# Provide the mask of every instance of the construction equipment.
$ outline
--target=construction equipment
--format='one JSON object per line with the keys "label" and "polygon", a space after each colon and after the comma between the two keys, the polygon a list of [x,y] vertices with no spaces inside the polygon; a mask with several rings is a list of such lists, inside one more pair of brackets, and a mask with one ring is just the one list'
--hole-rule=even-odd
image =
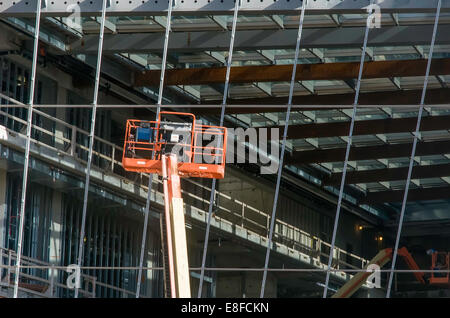
{"label": "construction equipment", "polygon": [[[224,127],[197,124],[194,114],[175,112],[160,112],[158,121],[128,120],[126,129],[125,146],[122,161],[124,169],[128,171],[155,173],[162,175],[162,154],[177,153],[177,162],[179,176],[190,177],[213,178],[220,179],[224,177],[227,131]],[[205,141],[212,141],[204,146]],[[185,120],[180,122],[180,118]]]}
{"label": "construction equipment", "polygon": [[[450,252],[439,252],[435,251],[431,254],[432,258],[432,264],[431,268],[433,272],[431,272],[431,276],[429,279],[429,284],[449,284],[450,256]],[[447,272],[443,273],[434,272],[434,271],[438,270],[447,270]]]}
{"label": "construction equipment", "polygon": [[194,114],[175,112],[160,112],[157,121],[127,120],[124,150],[122,161],[123,168],[128,171],[154,173],[162,176],[164,193],[165,212],[161,219],[161,228],[163,252],[164,283],[167,297],[178,298],[189,298],[191,294],[189,279],[189,272],[183,202],[181,195],[180,177],[224,178],[225,166],[227,131],[225,127],[202,125],[196,122]]}
{"label": "construction equipment", "polygon": [[[332,298],[348,298],[352,296],[366,281],[368,277],[372,274],[372,271],[368,271],[366,272],[359,272],[356,274],[333,295]],[[398,250],[398,255],[402,256],[406,263],[409,268],[414,271],[413,273],[417,280],[422,284],[426,284],[424,277],[424,273],[419,271],[419,267],[410,254],[406,247],[403,247]],[[369,262],[365,268],[372,264],[376,264],[381,268],[392,259],[392,248],[387,248],[382,250]]]}

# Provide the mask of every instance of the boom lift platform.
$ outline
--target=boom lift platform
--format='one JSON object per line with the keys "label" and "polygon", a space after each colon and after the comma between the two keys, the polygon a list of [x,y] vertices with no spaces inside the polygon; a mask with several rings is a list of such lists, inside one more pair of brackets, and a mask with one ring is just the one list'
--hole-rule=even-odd
{"label": "boom lift platform", "polygon": [[163,254],[164,280],[166,297],[179,298],[187,298],[191,297],[184,213],[181,191],[180,177],[189,177],[212,178],[220,179],[224,177],[225,167],[227,132],[225,127],[212,126],[198,124],[194,115],[189,113],[171,112],[160,112],[159,116],[156,121],[128,120],[126,130],[124,150],[122,161],[123,168],[128,171],[154,173],[162,176],[164,193],[165,211],[161,218],[161,232],[163,247]]}
{"label": "boom lift platform", "polygon": [[[180,176],[190,177],[213,178],[220,179],[224,177],[227,131],[225,127],[212,126],[197,124],[194,114],[175,112],[160,112],[158,121],[128,120],[127,123],[124,152],[122,162],[124,169],[130,171],[162,174],[162,158],[163,154],[178,152],[178,172]],[[217,146],[203,144],[207,141],[214,139],[212,143]],[[182,117],[185,121],[175,121]]]}

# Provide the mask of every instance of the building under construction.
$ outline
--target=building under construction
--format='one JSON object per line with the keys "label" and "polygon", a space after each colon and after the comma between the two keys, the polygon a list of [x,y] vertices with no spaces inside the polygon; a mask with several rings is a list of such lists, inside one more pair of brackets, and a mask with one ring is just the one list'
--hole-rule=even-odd
{"label": "building under construction", "polygon": [[450,230],[450,0],[377,1],[373,0],[204,0],[87,1],[2,0],[0,10],[0,297],[49,298],[276,297],[280,298],[375,297],[449,297]]}

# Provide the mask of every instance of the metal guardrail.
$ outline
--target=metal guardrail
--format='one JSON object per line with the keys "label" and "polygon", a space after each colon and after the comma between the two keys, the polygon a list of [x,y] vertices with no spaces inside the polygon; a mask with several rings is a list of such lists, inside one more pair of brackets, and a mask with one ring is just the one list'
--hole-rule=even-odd
{"label": "metal guardrail", "polygon": [[[23,269],[20,275],[19,289],[25,293],[38,297],[47,298],[52,298],[56,296],[57,288],[70,289],[66,284],[59,283],[56,278],[61,275],[58,271],[65,272],[61,269],[53,268],[52,264],[46,263],[30,257],[22,256],[21,261],[22,266],[44,266],[48,269],[33,269],[34,274],[25,273]],[[0,287],[11,289],[14,287],[13,277],[14,272],[13,268],[16,263],[17,256],[15,252],[11,250],[0,248],[0,263],[7,265],[6,269],[0,271],[1,276]],[[79,291],[81,295],[87,298],[95,298],[96,292],[96,286],[99,285],[96,277],[81,273],[81,281],[82,287]],[[107,285],[108,288],[115,287]]]}
{"label": "metal guardrail", "polygon": [[[26,256],[22,256],[21,263],[23,267],[22,271],[20,275],[21,280],[20,289],[24,292],[39,297],[48,298],[57,297],[57,288],[68,290],[73,290],[67,284],[63,284],[58,281],[60,277],[64,277],[63,274],[67,272],[60,267]],[[119,292],[123,297],[132,296],[136,296],[135,292],[98,281],[97,277],[81,273],[81,287],[79,290],[80,295],[86,298],[95,298],[97,288],[102,287]],[[13,268],[16,263],[16,255],[15,251],[3,248],[0,248],[0,265],[4,265],[5,268],[0,267],[0,288],[14,288],[14,283],[12,276],[14,272]],[[26,267],[30,267],[35,273],[31,274],[25,272]],[[37,291],[38,289],[42,291]]]}
{"label": "metal guardrail", "polygon": [[[34,123],[32,129],[36,136],[37,132],[41,135],[38,141],[32,137],[32,142],[39,146],[46,147],[65,155],[70,156],[82,163],[86,162],[83,158],[83,152],[88,152],[88,147],[78,143],[77,140],[87,140],[89,132],[67,123],[35,108],[33,116],[41,116],[59,127],[71,132],[69,137],[64,137],[62,132],[57,129],[50,130]],[[216,212],[221,218],[240,225],[248,230],[260,235],[267,237],[270,220],[269,213],[257,209],[244,202],[235,199],[217,190],[216,195],[220,197],[221,203]],[[284,244],[296,250],[317,258],[328,257],[331,244],[325,242],[319,238],[308,233],[295,226],[276,218],[274,237],[273,241]],[[102,138],[95,136],[93,156],[104,162],[103,167],[99,167],[94,159],[93,165],[105,172],[116,175],[121,178],[128,179],[129,175],[122,167],[121,163],[123,148]],[[335,246],[334,254],[335,262],[335,268],[363,268],[370,261]],[[185,201],[196,205],[209,204],[209,200],[185,190],[181,192],[185,195]],[[26,121],[0,109],[0,115],[26,126]],[[210,188],[192,179],[184,179],[195,187],[199,187],[204,191],[210,192]],[[141,177],[149,175],[141,172],[140,177],[129,181],[136,183],[140,180],[140,186],[144,189],[149,190]],[[26,107],[25,105],[8,97],[9,102]],[[10,133],[21,133],[6,127]],[[45,134],[51,138],[41,138]],[[100,148],[110,150],[101,152]],[[7,96],[0,94],[3,99]],[[350,264],[345,260],[350,260]]]}

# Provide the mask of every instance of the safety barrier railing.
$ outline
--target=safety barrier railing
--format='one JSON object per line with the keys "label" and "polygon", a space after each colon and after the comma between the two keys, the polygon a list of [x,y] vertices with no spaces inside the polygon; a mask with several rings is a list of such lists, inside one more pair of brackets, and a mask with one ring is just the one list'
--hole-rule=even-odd
{"label": "safety barrier railing", "polygon": [[[270,221],[270,215],[267,213],[255,208],[224,193],[217,191],[221,203],[217,208],[214,216],[218,219],[223,219],[264,237],[268,237],[268,232]],[[323,261],[323,257],[328,256],[330,246],[332,245],[310,234],[293,225],[276,218],[275,224],[274,241],[281,243],[298,251],[319,259],[323,263],[328,263]],[[363,268],[368,262],[368,260],[335,246],[334,252],[335,268],[355,268],[353,269]],[[193,205],[200,203],[209,204],[209,200],[193,194],[184,190],[185,201]],[[210,188],[203,185],[194,180],[189,180],[189,182],[210,192]],[[209,194],[205,197],[209,198]]]}
{"label": "safety barrier railing", "polygon": [[[87,140],[89,132],[67,123],[35,108],[33,116],[40,116],[54,122],[54,126],[59,125],[59,129],[50,130],[35,123],[32,127],[33,131],[41,133],[41,138],[31,140],[37,145],[55,150],[60,153],[74,158],[83,163],[87,162],[83,159],[83,151],[87,153],[89,145],[82,145],[76,140]],[[216,195],[220,200],[221,204],[217,207],[216,215],[257,234],[267,237],[270,220],[270,214],[260,210],[216,190]],[[276,218],[274,237],[274,241],[285,244],[296,250],[322,259],[328,255],[331,245],[293,225]],[[93,160],[93,165],[105,172],[130,180],[130,173],[125,171],[122,166],[123,149],[115,144],[102,138],[95,136],[95,141],[93,154],[98,160]],[[335,268],[363,268],[369,261],[343,249],[336,247],[334,252]],[[209,204],[209,194],[210,188],[190,178],[185,180],[195,187],[199,187],[202,191],[206,191],[206,195],[200,196],[194,194],[189,191],[183,191],[186,203],[202,208]],[[0,115],[22,124],[26,124],[26,121],[1,110]],[[142,177],[149,174],[139,173],[141,177],[132,182],[140,181],[140,186],[146,189],[146,183]],[[67,138],[59,132],[61,127],[71,132]],[[7,128],[12,133],[20,133],[22,132]],[[198,129],[208,130],[207,126]],[[51,138],[42,138],[46,135]]]}
{"label": "safety barrier railing", "polygon": [[[22,270],[20,276],[19,289],[24,292],[39,297],[50,298],[57,297],[57,288],[70,289],[69,285],[60,283],[58,278],[66,271],[55,267],[48,263],[32,258],[26,256],[22,256],[21,261]],[[13,267],[16,263],[17,256],[15,252],[11,250],[0,248],[0,267],[6,266],[1,272],[0,287],[10,289],[14,287],[14,280],[13,276],[15,271]],[[97,281],[96,277],[91,276],[81,273],[80,278],[82,288],[78,289],[82,296],[88,298],[95,298]]]}
{"label": "safety barrier railing", "polygon": [[[68,284],[61,283],[61,277],[65,277],[66,273],[66,269],[61,267],[26,256],[22,256],[21,262],[22,270],[20,274],[20,282],[19,287],[21,291],[39,297],[50,298],[58,296],[58,288],[62,293],[62,290],[74,291]],[[81,296],[87,298],[95,298],[97,289],[102,287],[108,290],[116,291],[124,297],[134,297],[136,292],[98,281],[96,276],[80,273],[80,280],[81,288],[78,290]],[[3,248],[0,248],[0,288],[10,289],[14,287],[14,267],[16,263],[16,255],[15,251]]]}

